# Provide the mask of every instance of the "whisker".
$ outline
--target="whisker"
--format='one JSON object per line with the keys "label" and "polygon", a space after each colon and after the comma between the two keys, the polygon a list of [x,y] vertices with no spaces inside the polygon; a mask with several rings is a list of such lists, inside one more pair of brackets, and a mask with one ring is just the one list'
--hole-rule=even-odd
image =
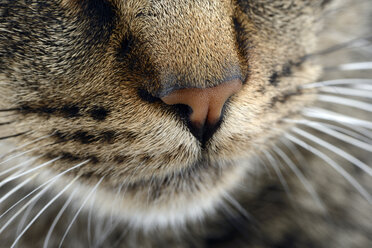
{"label": "whisker", "polygon": [[371,205],[372,203],[372,199],[370,194],[366,191],[364,187],[359,184],[355,179],[337,163],[322,152],[314,147],[303,141],[289,134],[285,134],[284,136],[288,139],[302,147],[307,150],[313,153],[323,160],[334,169],[350,183]]}
{"label": "whisker", "polygon": [[76,188],[75,188],[72,193],[71,193],[66,201],[56,216],[50,227],[48,232],[44,241],[43,248],[47,248],[48,246],[49,241],[51,237],[53,231],[55,227],[62,215],[64,213],[68,206],[71,202],[75,194],[78,189]]}
{"label": "whisker", "polygon": [[243,216],[249,220],[253,219],[252,218],[252,216],[248,213],[246,209],[242,207],[240,203],[234,199],[231,195],[226,192],[224,192],[223,196],[228,202],[234,206],[236,210],[242,214]]}
{"label": "whisker", "polygon": [[17,191],[33,179],[33,177],[30,177],[28,178],[22,182],[17,185],[17,186],[13,188],[0,198],[0,203],[7,199],[9,197],[14,193]]}
{"label": "whisker", "polygon": [[0,183],[3,181],[13,177],[15,177],[26,171],[26,168],[21,168],[17,170],[10,175],[6,177],[3,179],[2,180]]}
{"label": "whisker", "polygon": [[59,156],[59,157],[52,159],[40,165],[28,170],[28,171],[22,173],[16,176],[11,177],[6,179],[1,182],[0,183],[0,188],[7,183],[23,176],[33,172],[41,168],[51,164],[56,161],[62,158],[62,156]]}
{"label": "whisker", "polygon": [[287,183],[285,179],[278,166],[278,164],[277,162],[272,155],[268,152],[264,150],[263,152],[268,160],[270,164],[273,168],[279,179],[279,180],[288,196],[290,196],[290,191]]}
{"label": "whisker", "polygon": [[42,208],[39,212],[29,223],[18,236],[11,246],[11,248],[14,248],[16,244],[24,234],[31,226],[40,216],[44,211],[68,189],[78,178],[80,176],[77,176],[54,197]]}
{"label": "whisker", "polygon": [[[358,5],[370,3],[369,0],[356,0],[358,1],[353,1],[349,4],[345,4],[341,6],[334,8],[331,9],[324,12],[323,17],[328,18],[333,18],[335,14],[347,11],[351,6],[352,8],[354,4],[360,4]],[[365,42],[369,44],[371,44],[370,43],[367,39]],[[357,44],[352,44],[352,47],[356,45]],[[345,36],[345,34],[343,31],[343,36]],[[365,40],[364,39],[363,37],[361,41]],[[351,35],[347,33],[346,33],[346,35]],[[358,43],[359,43],[359,41],[355,42]],[[364,44],[364,42],[361,43]],[[368,37],[367,38],[368,40]]]}
{"label": "whisker", "polygon": [[372,144],[372,132],[364,128],[352,125],[345,123],[338,123],[338,124],[343,126],[347,128],[345,128],[324,122],[321,121],[317,122],[332,129],[347,134],[352,137],[359,139],[361,141],[363,140],[365,143]]}
{"label": "whisker", "polygon": [[[26,153],[31,153],[33,151],[38,150],[41,148],[39,147],[35,147],[31,149],[17,154],[1,162],[0,161],[0,165],[2,165],[14,159],[22,156],[23,155],[28,154]],[[7,155],[5,155],[0,158],[0,159],[4,157],[5,156]]]}
{"label": "whisker", "polygon": [[106,219],[100,219],[94,226],[94,238],[93,247],[98,247],[98,242],[101,236],[101,234],[103,234],[105,230],[103,228],[104,224],[106,221]]}
{"label": "whisker", "polygon": [[306,168],[308,167],[308,163],[306,159],[305,158],[302,153],[294,143],[284,138],[280,138],[281,143],[283,143],[295,158],[302,166]]}
{"label": "whisker", "polygon": [[367,90],[372,91],[372,85],[368,84],[354,84],[349,87],[351,87],[356,89]]}
{"label": "whisker", "polygon": [[59,247],[60,248],[61,248],[62,245],[68,233],[76,219],[79,214],[89,199],[90,197],[96,190],[101,183],[104,178],[103,176],[97,183],[86,197],[80,208],[78,210],[71,221],[64,234],[60,242]]}
{"label": "whisker", "polygon": [[[52,136],[54,135],[54,133],[49,135],[43,136],[34,140],[24,144],[9,151],[5,154],[0,156],[0,159],[2,159],[13,152],[23,148],[27,146],[35,143],[42,140]],[[31,151],[32,151],[36,149],[41,149],[39,148],[44,147],[48,145],[44,145],[43,146],[36,148],[34,148],[28,151]],[[7,161],[0,162],[0,165],[8,161],[10,160],[5,160]],[[27,151],[25,152],[20,154],[20,156],[29,152]],[[47,144],[49,145],[51,144]],[[17,155],[16,157],[18,157]]]}
{"label": "whisker", "polygon": [[273,148],[274,152],[278,154],[292,171],[298,178],[308,192],[320,208],[324,211],[326,211],[326,209],[323,204],[314,188],[313,188],[311,184],[306,178],[304,175],[298,168],[294,163],[278,146],[274,145]]}
{"label": "whisker", "polygon": [[[23,207],[16,212],[16,213],[12,215],[10,219],[4,224],[0,230],[0,234],[14,221],[16,217],[20,214],[31,204],[35,201],[37,201],[42,195],[46,193],[49,188],[56,182],[54,181],[53,181],[43,189],[37,194],[33,197],[26,203],[22,206]],[[0,218],[5,214],[3,213],[1,217]]]}
{"label": "whisker", "polygon": [[236,209],[234,207],[232,204],[228,204],[227,200],[224,204],[220,204],[219,210],[221,214],[223,214],[225,216],[226,224],[230,225],[232,227],[237,231],[242,234],[244,234],[242,228],[243,227],[250,224],[252,224],[248,222],[252,220],[251,219],[247,219],[243,216],[245,218],[239,218],[241,217],[241,213]]}
{"label": "whisker", "polygon": [[0,176],[2,176],[10,172],[19,168],[30,164],[40,158],[44,156],[45,155],[39,155],[39,156],[31,158],[31,159],[24,161],[21,163],[15,166],[9,168],[5,170],[0,173]]}
{"label": "whisker", "polygon": [[344,124],[346,123],[340,123],[340,124],[345,126],[364,136],[368,141],[366,142],[371,143],[372,135],[372,131],[369,131],[369,130],[362,127],[355,126]]}
{"label": "whisker", "polygon": [[258,164],[262,164],[265,171],[269,176],[269,178],[272,178],[273,176],[270,170],[267,165],[260,157],[261,156],[256,156],[255,159],[257,160]]}
{"label": "whisker", "polygon": [[360,109],[368,112],[372,112],[372,104],[367,103],[362,101],[354,100],[342,97],[327,95],[318,94],[317,97],[318,100],[323,102],[334,103],[341,105],[343,105]]}
{"label": "whisker", "polygon": [[[107,223],[106,224],[103,230],[104,231],[106,232],[100,232],[98,236],[97,234],[96,237],[97,237],[93,247],[102,247],[102,243],[106,240],[110,233],[117,227],[120,222],[118,221],[115,222]],[[111,224],[110,226],[108,225]]]}
{"label": "whisker", "polygon": [[307,59],[318,56],[328,55],[327,54],[335,52],[345,48],[350,47],[361,41],[363,42],[368,41],[371,39],[372,39],[372,36],[368,35],[368,36],[358,38],[345,42],[338,44],[328,48],[321,51],[306,55],[303,58],[304,60]]}
{"label": "whisker", "polygon": [[321,124],[327,127],[339,132],[339,133],[343,133],[365,143],[370,144],[372,144],[372,132],[369,132],[365,129],[354,127],[345,126],[349,129],[338,126],[323,122],[318,122]]}
{"label": "whisker", "polygon": [[46,185],[52,183],[58,179],[58,178],[75,169],[89,162],[91,160],[87,160],[85,161],[80,163],[62,172],[48,180],[37,187],[25,196],[19,200],[0,215],[0,219],[15,207],[20,203],[26,199],[34,193],[45,186]]}
{"label": "whisker", "polygon": [[339,148],[305,131],[294,126],[293,131],[296,133],[320,145],[326,148],[342,157],[356,166],[371,176],[372,176],[372,169],[366,164],[350,154]]}
{"label": "whisker", "polygon": [[[96,239],[96,241],[94,245],[94,247],[99,247],[103,246],[101,245],[107,237],[115,228],[121,222],[118,220],[116,220],[114,224],[114,211],[115,207],[113,207],[118,205],[115,203],[119,203],[121,199],[122,201],[123,196],[121,194],[120,196],[124,184],[121,184],[121,186],[119,186],[113,203],[111,209],[110,218],[105,227],[103,229],[107,231],[104,233],[99,235],[99,239]],[[91,212],[93,203],[90,208],[90,212]]]}
{"label": "whisker", "polygon": [[371,70],[372,68],[372,62],[359,62],[357,63],[352,63],[342,64],[338,66],[330,68],[326,68],[325,70],[336,70],[347,71],[364,70]]}
{"label": "whisker", "polygon": [[87,235],[89,247],[92,247],[91,229],[92,223],[91,225],[92,219],[93,207],[96,197],[96,191],[95,191],[91,202],[90,205],[89,211],[88,214],[87,231]]}
{"label": "whisker", "polygon": [[322,87],[326,86],[339,85],[347,85],[352,84],[350,85],[359,84],[372,84],[372,79],[337,79],[335,80],[330,80],[312,83],[307,84],[299,86],[301,90],[302,89],[306,89]]}
{"label": "whisker", "polygon": [[[324,92],[342,95],[354,96],[359,97],[368,98],[372,98],[372,93],[365,90],[366,89],[362,90],[354,89],[343,87],[322,87],[318,90],[321,92]],[[371,86],[371,92],[372,90],[372,84]]]}
{"label": "whisker", "polygon": [[309,117],[328,120],[329,121],[333,121],[350,124],[363,127],[370,129],[372,129],[372,122],[351,117],[327,110],[319,108],[305,108],[302,113],[306,116]]}
{"label": "whisker", "polygon": [[32,209],[33,209],[40,198],[39,199],[34,201],[26,208],[22,217],[21,220],[17,221],[18,222],[18,226],[15,233],[16,233],[16,237],[20,234],[30,214]]}
{"label": "whisker", "polygon": [[363,149],[367,151],[372,152],[372,145],[359,140],[343,134],[334,130],[319,122],[310,121],[304,120],[296,121],[298,120],[284,120],[286,121],[293,122],[311,127],[326,134],[334,137],[345,142],[353,145]]}

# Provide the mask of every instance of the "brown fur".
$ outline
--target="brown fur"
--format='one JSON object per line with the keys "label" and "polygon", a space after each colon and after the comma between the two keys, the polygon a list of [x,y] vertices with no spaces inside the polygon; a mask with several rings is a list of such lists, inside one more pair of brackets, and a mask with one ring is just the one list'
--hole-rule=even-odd
{"label": "brown fur", "polygon": [[[42,147],[31,155],[44,155],[39,163],[61,156],[50,168],[55,172],[63,171],[80,162],[90,160],[87,164],[71,173],[54,189],[57,193],[74,175],[80,175],[79,182],[81,189],[75,205],[79,204],[90,188],[83,185],[93,185],[104,176],[96,197],[103,202],[96,212],[103,216],[109,215],[117,187],[124,185],[126,191],[114,211],[117,216],[137,227],[151,228],[158,225],[165,226],[203,218],[206,213],[213,213],[220,204],[225,195],[235,191],[247,174],[256,170],[262,175],[262,168],[252,162],[256,152],[270,148],[276,139],[286,131],[289,125],[282,121],[284,117],[297,117],[301,109],[314,103],[316,94],[299,90],[298,86],[315,81],[320,75],[320,66],[305,57],[317,50],[317,36],[323,29],[325,13],[343,2],[301,0],[287,1],[173,0],[128,0],[78,1],[72,0],[32,1],[4,0],[1,4],[0,30],[6,30],[0,37],[0,109],[12,109],[11,116],[2,118],[1,122],[16,121],[10,126],[1,127],[0,133],[6,135],[28,132],[15,139],[20,145],[50,134],[50,136],[25,148]],[[221,126],[204,148],[188,129],[173,107],[163,104],[157,97],[167,94],[169,90],[187,87],[207,88],[215,86],[233,78],[244,80],[243,89],[228,100]],[[257,193],[271,181],[263,176],[263,184],[257,188]],[[282,225],[286,220],[279,219],[277,225]],[[151,99],[141,96],[144,91]]]}

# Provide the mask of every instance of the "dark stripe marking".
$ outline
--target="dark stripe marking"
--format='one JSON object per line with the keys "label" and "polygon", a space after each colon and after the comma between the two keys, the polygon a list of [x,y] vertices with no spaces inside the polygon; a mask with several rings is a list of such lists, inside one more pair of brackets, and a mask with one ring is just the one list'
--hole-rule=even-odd
{"label": "dark stripe marking", "polygon": [[303,92],[299,90],[295,92],[290,92],[284,93],[284,94],[280,96],[276,96],[272,98],[270,104],[270,108],[274,107],[276,104],[276,103],[280,102],[281,103],[285,103],[289,98],[293,96],[302,95],[303,93]]}
{"label": "dark stripe marking", "polygon": [[94,119],[100,121],[101,121],[105,120],[108,115],[110,111],[108,110],[103,107],[95,106],[90,112],[90,116]]}
{"label": "dark stripe marking", "polygon": [[90,160],[88,161],[95,164],[99,162],[99,159],[95,156],[92,155],[88,156],[81,157],[73,154],[69,152],[59,152],[61,153],[53,154],[55,153],[50,153],[46,155],[47,157],[54,158],[58,156],[62,156],[61,159],[63,160],[67,160],[71,162]]}
{"label": "dark stripe marking", "polygon": [[11,111],[17,110],[24,114],[31,113],[38,113],[52,115],[50,114],[60,115],[65,118],[73,118],[82,116],[88,112],[87,114],[95,120],[102,121],[106,119],[110,112],[109,110],[103,107],[99,106],[95,106],[90,110],[86,111],[86,107],[80,107],[74,104],[66,104],[60,108],[50,107],[45,106],[41,107],[32,107],[25,105],[18,108],[0,110],[0,112]]}
{"label": "dark stripe marking", "polygon": [[276,71],[275,70],[269,78],[269,83],[274,86],[277,86],[280,82],[280,78],[283,77],[288,77],[292,75],[293,73],[292,69],[298,67],[299,67],[306,61],[303,59],[301,59],[297,62],[289,61],[288,63],[284,64],[281,71],[280,72]]}
{"label": "dark stripe marking", "polygon": [[63,133],[59,131],[55,131],[55,135],[59,140],[63,142],[68,141],[75,141],[79,142],[83,144],[89,144],[95,142],[102,142],[113,143],[113,141],[117,134],[113,131],[106,131],[102,132],[97,135],[90,134],[89,132],[85,131],[79,131],[69,134],[71,133]]}

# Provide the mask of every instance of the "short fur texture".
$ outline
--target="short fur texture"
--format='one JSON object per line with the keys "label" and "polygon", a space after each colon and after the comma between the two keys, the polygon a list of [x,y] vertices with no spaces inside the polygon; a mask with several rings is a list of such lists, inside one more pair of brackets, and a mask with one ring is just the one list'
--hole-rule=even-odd
{"label": "short fur texture", "polygon": [[[212,247],[238,245],[245,247],[370,247],[372,243],[371,205],[343,178],[335,173],[318,157],[303,152],[308,165],[304,164],[292,147],[281,140],[294,124],[284,120],[300,119],[303,108],[316,105],[317,91],[301,87],[318,80],[326,60],[315,52],[336,43],[330,33],[350,21],[339,14],[349,8],[350,16],[361,20],[352,39],[368,34],[372,5],[362,0],[357,7],[351,1],[289,0],[276,1],[236,0],[124,0],[28,0],[3,0],[0,4],[0,136],[15,136],[3,147],[21,147],[16,152],[28,152],[25,157],[5,166],[9,168],[29,159],[36,158],[30,165],[36,166],[54,160],[31,179],[28,189],[32,189],[79,163],[84,164],[60,177],[40,199],[36,205],[43,206],[73,180],[74,184],[51,206],[43,217],[19,240],[19,247],[41,247],[53,220],[70,195],[72,214],[82,206],[82,211],[62,247],[89,247],[91,235],[95,237],[95,247],[163,247],[170,244],[181,247]],[[188,129],[187,120],[177,107],[165,105],[158,99],[173,90],[188,87],[204,88],[216,86],[236,77],[244,82],[242,90],[230,98],[225,106],[223,120],[217,131],[205,145],[199,142]],[[325,206],[325,210],[317,204],[293,172],[284,174],[274,166],[270,177],[262,163],[273,164],[286,160],[286,156],[298,162]],[[70,221],[61,219],[48,246],[57,247]],[[369,174],[350,171],[369,193],[372,187]],[[0,233],[0,242],[7,248],[14,242],[14,233]],[[88,233],[84,228],[90,225],[108,227],[109,232]],[[230,207],[236,210],[232,217],[225,217],[221,212]],[[358,159],[370,161],[370,152],[358,153]],[[22,217],[10,230],[21,230]],[[29,207],[30,217],[43,207]],[[15,199],[0,208],[2,213],[18,198],[14,194]],[[370,115],[354,113],[370,121]],[[120,221],[113,226],[112,216]],[[16,185],[5,185],[11,190]],[[241,184],[248,192],[242,193]]]}

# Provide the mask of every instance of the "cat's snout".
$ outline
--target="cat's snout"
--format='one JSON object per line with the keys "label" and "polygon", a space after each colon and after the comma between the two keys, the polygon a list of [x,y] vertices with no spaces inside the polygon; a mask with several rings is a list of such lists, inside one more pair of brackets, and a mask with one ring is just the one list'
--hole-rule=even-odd
{"label": "cat's snout", "polygon": [[169,105],[183,104],[188,106],[192,109],[192,113],[188,117],[190,122],[192,134],[204,144],[213,134],[216,130],[217,125],[221,119],[222,111],[224,105],[228,98],[238,92],[242,87],[242,81],[239,79],[235,79],[221,84],[215,87],[207,88],[186,88],[175,90],[160,99],[164,102]]}

